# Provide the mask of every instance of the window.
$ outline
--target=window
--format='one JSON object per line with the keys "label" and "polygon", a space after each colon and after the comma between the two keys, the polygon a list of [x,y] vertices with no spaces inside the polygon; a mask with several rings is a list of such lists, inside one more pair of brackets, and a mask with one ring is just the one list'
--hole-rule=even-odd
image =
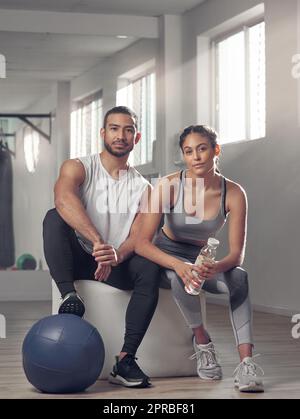
{"label": "window", "polygon": [[133,165],[141,165],[151,162],[153,157],[152,154],[153,143],[156,137],[156,123],[155,90],[156,86],[155,77],[155,73],[151,72],[135,80],[120,79],[123,85],[117,92],[117,105],[129,106],[138,116],[138,129],[141,133],[141,140],[135,147],[129,158],[129,162]]}
{"label": "window", "polygon": [[30,127],[26,127],[25,129],[24,127],[24,151],[25,161],[27,169],[30,173],[35,173],[38,162],[39,156],[40,137],[38,133],[31,128]]}
{"label": "window", "polygon": [[88,97],[80,101],[74,102],[71,117],[71,132],[70,157],[73,158],[97,153],[102,150],[102,142],[100,136],[100,130],[102,126],[103,113],[102,104],[102,95],[100,91],[98,93]]}
{"label": "window", "polygon": [[265,73],[265,23],[261,22],[252,26],[245,27],[240,31],[219,41],[214,41],[214,49],[216,68],[215,90],[216,94],[215,101],[215,125],[220,137],[220,142],[225,143],[265,137],[266,122]]}

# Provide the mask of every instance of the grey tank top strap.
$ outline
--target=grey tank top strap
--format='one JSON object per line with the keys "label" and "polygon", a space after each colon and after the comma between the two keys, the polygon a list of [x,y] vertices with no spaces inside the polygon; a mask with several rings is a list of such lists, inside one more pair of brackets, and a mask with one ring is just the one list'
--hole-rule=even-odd
{"label": "grey tank top strap", "polygon": [[221,198],[221,211],[224,218],[226,218],[226,180],[224,176],[222,176],[222,181],[221,179],[222,184],[221,189],[222,187]]}

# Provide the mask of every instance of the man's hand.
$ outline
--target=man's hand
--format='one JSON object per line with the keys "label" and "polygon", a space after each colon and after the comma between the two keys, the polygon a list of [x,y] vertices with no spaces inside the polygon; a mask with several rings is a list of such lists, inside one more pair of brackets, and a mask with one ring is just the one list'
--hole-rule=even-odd
{"label": "man's hand", "polygon": [[99,263],[96,271],[95,272],[94,276],[97,281],[106,281],[109,276],[111,272],[111,266],[108,265],[104,266]]}
{"label": "man's hand", "polygon": [[122,260],[121,255],[112,245],[100,243],[95,243],[93,247],[93,251],[92,255],[95,259],[97,262],[101,264],[101,266],[117,266]]}

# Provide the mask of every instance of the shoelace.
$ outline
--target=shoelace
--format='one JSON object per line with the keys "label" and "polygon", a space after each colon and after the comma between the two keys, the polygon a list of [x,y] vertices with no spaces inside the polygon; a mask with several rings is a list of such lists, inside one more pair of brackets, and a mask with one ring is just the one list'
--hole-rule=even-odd
{"label": "shoelace", "polygon": [[249,375],[256,377],[257,375],[256,371],[258,370],[261,372],[262,376],[264,376],[264,372],[262,368],[257,364],[254,361],[253,363],[253,359],[259,356],[260,356],[260,354],[256,354],[256,355],[252,357],[252,359],[245,362],[246,361],[242,361],[236,368],[233,373],[234,378],[235,377],[241,373],[244,368],[246,369],[246,374]]}
{"label": "shoelace", "polygon": [[[205,366],[212,364],[217,364],[218,362],[218,355],[216,351],[212,348],[206,348],[208,349],[202,348],[204,349],[200,349],[193,354],[193,355],[188,358],[191,360],[200,357],[201,361],[201,364]],[[205,361],[203,364],[203,360]]]}

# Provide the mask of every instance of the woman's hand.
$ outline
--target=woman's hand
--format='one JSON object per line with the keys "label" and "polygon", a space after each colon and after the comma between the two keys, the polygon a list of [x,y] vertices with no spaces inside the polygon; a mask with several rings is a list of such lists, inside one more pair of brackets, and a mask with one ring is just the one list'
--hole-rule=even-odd
{"label": "woman's hand", "polygon": [[[190,283],[188,284],[192,284],[193,287],[197,288],[201,285],[202,281],[200,267],[188,262],[178,261],[174,267],[174,269],[177,274],[182,280],[185,284]],[[196,271],[196,275],[192,273]]]}
{"label": "woman's hand", "polygon": [[218,272],[219,274],[219,265],[218,267],[219,262],[215,261],[211,261],[205,260],[199,267],[198,265],[200,275],[202,279],[209,280],[215,277]]}

